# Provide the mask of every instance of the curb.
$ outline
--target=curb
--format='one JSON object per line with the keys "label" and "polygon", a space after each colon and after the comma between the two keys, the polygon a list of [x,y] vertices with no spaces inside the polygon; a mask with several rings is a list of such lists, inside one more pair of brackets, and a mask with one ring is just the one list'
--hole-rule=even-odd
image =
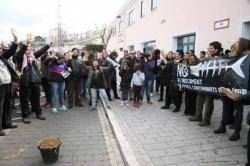
{"label": "curb", "polygon": [[120,151],[122,157],[126,166],[139,166],[139,164],[136,159],[135,155],[129,143],[126,139],[122,132],[122,131],[114,115],[110,109],[107,109],[103,101],[103,99],[100,95],[102,105],[106,115],[109,123],[111,127],[111,129],[114,135],[117,142],[118,147]]}

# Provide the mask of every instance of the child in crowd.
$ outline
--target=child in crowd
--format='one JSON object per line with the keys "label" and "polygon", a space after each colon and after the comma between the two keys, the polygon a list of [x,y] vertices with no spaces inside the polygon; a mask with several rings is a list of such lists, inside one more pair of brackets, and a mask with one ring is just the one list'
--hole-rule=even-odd
{"label": "child in crowd", "polygon": [[140,103],[139,103],[141,96],[140,97],[142,87],[143,87],[145,79],[145,75],[142,71],[141,73],[141,66],[140,64],[136,64],[135,67],[135,71],[137,72],[133,73],[133,74],[131,82],[131,86],[133,89],[134,95],[134,99],[133,106],[139,108]]}
{"label": "child in crowd", "polygon": [[129,106],[128,99],[128,95],[130,87],[130,85],[133,73],[133,70],[129,68],[128,62],[126,61],[123,62],[120,72],[119,73],[119,74],[121,78],[121,80],[120,87],[122,92],[122,96],[121,107],[125,104],[128,106]]}

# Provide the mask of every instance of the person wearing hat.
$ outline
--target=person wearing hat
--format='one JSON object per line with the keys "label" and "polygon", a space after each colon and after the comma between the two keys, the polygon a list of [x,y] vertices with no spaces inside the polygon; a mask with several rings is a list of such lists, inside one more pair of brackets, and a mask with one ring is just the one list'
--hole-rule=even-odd
{"label": "person wearing hat", "polygon": [[65,62],[65,58],[63,56],[60,52],[56,52],[55,57],[54,57],[47,61],[50,61],[44,63],[48,65],[48,80],[51,88],[50,92],[50,96],[51,102],[50,100],[52,111],[52,113],[57,114],[58,112],[56,105],[56,100],[58,94],[59,96],[59,110],[61,111],[65,111],[69,110],[65,107],[64,102],[64,97],[65,83],[65,79],[69,76],[69,72],[67,70],[67,66]]}

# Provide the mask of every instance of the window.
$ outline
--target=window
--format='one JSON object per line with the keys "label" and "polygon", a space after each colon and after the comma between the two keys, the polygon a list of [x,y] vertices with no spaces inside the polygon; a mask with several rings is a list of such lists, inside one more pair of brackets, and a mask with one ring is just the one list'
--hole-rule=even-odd
{"label": "window", "polygon": [[148,53],[154,49],[155,47],[156,41],[149,41],[151,42],[147,42],[143,43],[143,51],[144,53]]}
{"label": "window", "polygon": [[144,2],[145,1],[141,1],[141,11],[140,16],[141,18],[145,16]]}
{"label": "window", "polygon": [[157,0],[151,0],[151,10],[153,10],[157,8]]}
{"label": "window", "polygon": [[134,45],[130,45],[129,47],[128,45],[128,50],[130,51],[134,51]]}
{"label": "window", "polygon": [[123,51],[123,48],[122,47],[118,49],[121,51],[119,52]]}
{"label": "window", "polygon": [[133,9],[129,14],[128,25],[129,26],[135,23],[135,13]]}
{"label": "window", "polygon": [[118,25],[118,32],[122,32],[123,28],[123,21],[120,21]]}
{"label": "window", "polygon": [[180,37],[177,38],[177,48],[178,50],[182,50],[185,54],[185,52],[189,52],[190,50],[194,50],[195,52],[195,34],[191,34],[193,35],[188,35]]}

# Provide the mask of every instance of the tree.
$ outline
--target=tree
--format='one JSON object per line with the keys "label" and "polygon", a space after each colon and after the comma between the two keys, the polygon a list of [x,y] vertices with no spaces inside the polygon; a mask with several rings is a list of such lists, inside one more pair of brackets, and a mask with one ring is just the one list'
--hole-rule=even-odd
{"label": "tree", "polygon": [[112,28],[108,28],[106,25],[106,23],[103,28],[101,29],[103,30],[99,30],[97,26],[98,25],[94,25],[96,26],[96,29],[98,32],[102,41],[104,50],[108,49],[107,48],[108,43],[113,33],[113,32]]}
{"label": "tree", "polygon": [[102,52],[104,48],[104,46],[103,45],[89,44],[85,46],[85,47],[87,51],[98,52]]}

